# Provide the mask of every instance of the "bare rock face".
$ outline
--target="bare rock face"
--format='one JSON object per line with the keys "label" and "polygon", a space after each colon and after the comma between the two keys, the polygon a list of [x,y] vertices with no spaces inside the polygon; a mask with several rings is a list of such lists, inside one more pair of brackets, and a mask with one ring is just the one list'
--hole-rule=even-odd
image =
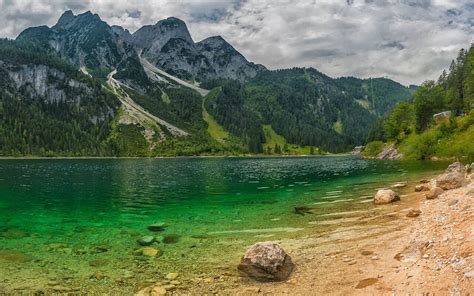
{"label": "bare rock face", "polygon": [[455,162],[449,166],[445,172],[436,179],[438,188],[439,187],[444,190],[448,190],[458,188],[463,186],[466,181],[467,171],[465,166],[458,162]]}
{"label": "bare rock face", "polygon": [[433,187],[429,192],[425,194],[425,198],[428,199],[434,199],[436,198],[444,192],[444,190],[442,188],[438,187]]}
{"label": "bare rock face", "polygon": [[293,270],[294,266],[290,256],[278,245],[272,242],[261,242],[255,244],[247,250],[245,254],[242,258],[240,264],[238,265],[238,269],[246,273],[250,277],[259,281],[281,281],[287,279]]}
{"label": "bare rock face", "polygon": [[397,201],[401,200],[400,199],[397,193],[392,190],[388,189],[381,189],[383,190],[378,190],[374,198],[374,203],[377,204],[386,204],[391,203]]}
{"label": "bare rock face", "polygon": [[383,151],[376,156],[377,159],[388,160],[393,160],[400,159],[404,156],[392,145],[388,145],[390,146],[386,146]]}

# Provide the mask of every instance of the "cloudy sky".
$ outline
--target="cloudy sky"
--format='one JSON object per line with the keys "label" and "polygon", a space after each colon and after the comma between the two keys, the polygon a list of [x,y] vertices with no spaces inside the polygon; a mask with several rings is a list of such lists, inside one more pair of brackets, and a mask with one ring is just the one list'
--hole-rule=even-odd
{"label": "cloudy sky", "polygon": [[427,79],[435,79],[457,54],[460,48],[467,48],[474,39],[474,2],[470,0],[238,0],[213,1],[209,0],[60,0],[0,0],[0,36],[14,38],[26,27],[46,24],[52,26],[64,10],[71,9],[77,14],[89,10],[98,14],[110,24],[121,25],[133,32],[145,24],[155,24],[158,20],[171,16],[179,17],[186,22],[195,41],[214,35],[221,35],[252,61],[263,64],[272,69],[299,66],[311,66],[331,76],[388,77],[405,84],[418,84]]}

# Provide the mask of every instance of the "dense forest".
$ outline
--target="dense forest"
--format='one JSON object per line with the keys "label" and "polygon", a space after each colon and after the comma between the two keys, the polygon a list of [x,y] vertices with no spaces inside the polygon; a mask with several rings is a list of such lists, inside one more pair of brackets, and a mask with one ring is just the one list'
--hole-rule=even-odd
{"label": "dense forest", "polygon": [[[26,155],[110,155],[110,150],[105,142],[108,136],[110,123],[119,104],[118,100],[103,90],[101,85],[65,62],[29,47],[5,40],[0,40],[0,154],[17,156]],[[42,92],[42,88],[35,87],[33,80],[27,81],[34,71],[40,72],[45,69],[49,87]],[[24,74],[15,82],[11,72]]]}
{"label": "dense forest", "polygon": [[[369,106],[365,106],[357,101],[368,97],[360,89],[365,84],[364,80],[354,78],[334,79],[323,74],[314,69],[295,68],[291,69],[261,72],[255,78],[244,84],[234,82],[214,80],[205,82],[201,85],[208,88],[219,87],[221,91],[219,95],[207,100],[207,108],[217,121],[233,134],[246,138],[252,152],[262,152],[262,145],[267,140],[262,135],[262,126],[267,125],[290,143],[302,146],[317,147],[324,151],[335,152],[347,151],[358,145],[362,144],[367,136],[367,132],[376,121],[379,113],[387,111],[380,107],[376,107],[377,113]],[[411,90],[395,82],[382,78],[374,79],[372,100],[380,106],[392,101],[395,103],[411,98]]]}
{"label": "dense forest", "polygon": [[[407,158],[418,159],[427,159],[433,157],[453,157],[474,160],[474,48],[472,47],[468,50],[461,49],[456,59],[452,61],[450,68],[442,73],[437,81],[427,81],[418,88],[412,100],[396,105],[390,113],[374,127],[368,137],[370,154],[376,154],[382,147],[381,142],[388,142],[395,143],[401,151]],[[376,145],[379,149],[373,149]]]}

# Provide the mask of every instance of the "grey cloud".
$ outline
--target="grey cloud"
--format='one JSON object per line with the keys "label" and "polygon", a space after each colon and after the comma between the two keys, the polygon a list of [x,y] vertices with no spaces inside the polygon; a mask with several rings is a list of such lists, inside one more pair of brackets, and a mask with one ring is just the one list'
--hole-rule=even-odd
{"label": "grey cloud", "polygon": [[365,77],[386,76],[405,84],[420,83],[426,79],[436,79],[442,70],[447,67],[461,47],[468,47],[473,40],[474,32],[474,5],[471,0],[348,0],[344,1],[326,0],[301,0],[297,1],[283,0],[140,0],[136,1],[120,0],[24,0],[20,1],[0,0],[0,36],[13,38],[26,27],[46,24],[53,25],[65,9],[72,9],[76,14],[90,9],[112,25],[119,25],[133,32],[146,24],[155,24],[158,20],[171,16],[179,17],[186,22],[195,40],[201,40],[212,35],[221,35],[231,43],[251,61],[264,64],[271,69],[298,66],[311,66],[331,76],[345,76],[352,75]]}
{"label": "grey cloud", "polygon": [[405,47],[401,42],[397,41],[391,41],[393,42],[386,43],[382,45],[382,47],[387,48],[395,48],[399,50],[401,50],[405,49]]}

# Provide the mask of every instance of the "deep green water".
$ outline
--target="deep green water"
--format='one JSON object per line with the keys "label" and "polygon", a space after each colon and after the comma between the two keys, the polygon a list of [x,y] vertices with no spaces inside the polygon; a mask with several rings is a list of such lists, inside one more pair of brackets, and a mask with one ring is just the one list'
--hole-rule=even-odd
{"label": "deep green water", "polygon": [[[120,278],[125,270],[141,274],[172,271],[182,265],[198,274],[209,263],[218,262],[222,265],[233,261],[246,246],[256,241],[295,238],[325,230],[325,226],[317,224],[340,212],[369,210],[374,207],[370,201],[376,189],[401,181],[410,181],[423,175],[434,174],[445,168],[446,163],[426,162],[369,161],[354,157],[311,157],[305,158],[212,158],[186,159],[122,159],[58,160],[0,160],[0,273],[9,272],[0,287],[8,289],[21,280],[34,286],[42,285],[38,280],[44,272],[44,281],[58,280],[63,285],[88,278],[94,271],[101,270],[112,278]],[[145,226],[156,221],[167,223],[167,229],[157,235],[165,237],[170,235],[175,239],[167,244],[155,244],[164,254],[151,262],[132,253],[138,246],[135,239],[150,233]],[[303,206],[312,208],[312,214],[298,215],[293,208]],[[107,252],[97,252],[97,246],[106,246]],[[57,249],[51,247],[52,242],[65,245]],[[229,260],[221,260],[227,253]]]}

